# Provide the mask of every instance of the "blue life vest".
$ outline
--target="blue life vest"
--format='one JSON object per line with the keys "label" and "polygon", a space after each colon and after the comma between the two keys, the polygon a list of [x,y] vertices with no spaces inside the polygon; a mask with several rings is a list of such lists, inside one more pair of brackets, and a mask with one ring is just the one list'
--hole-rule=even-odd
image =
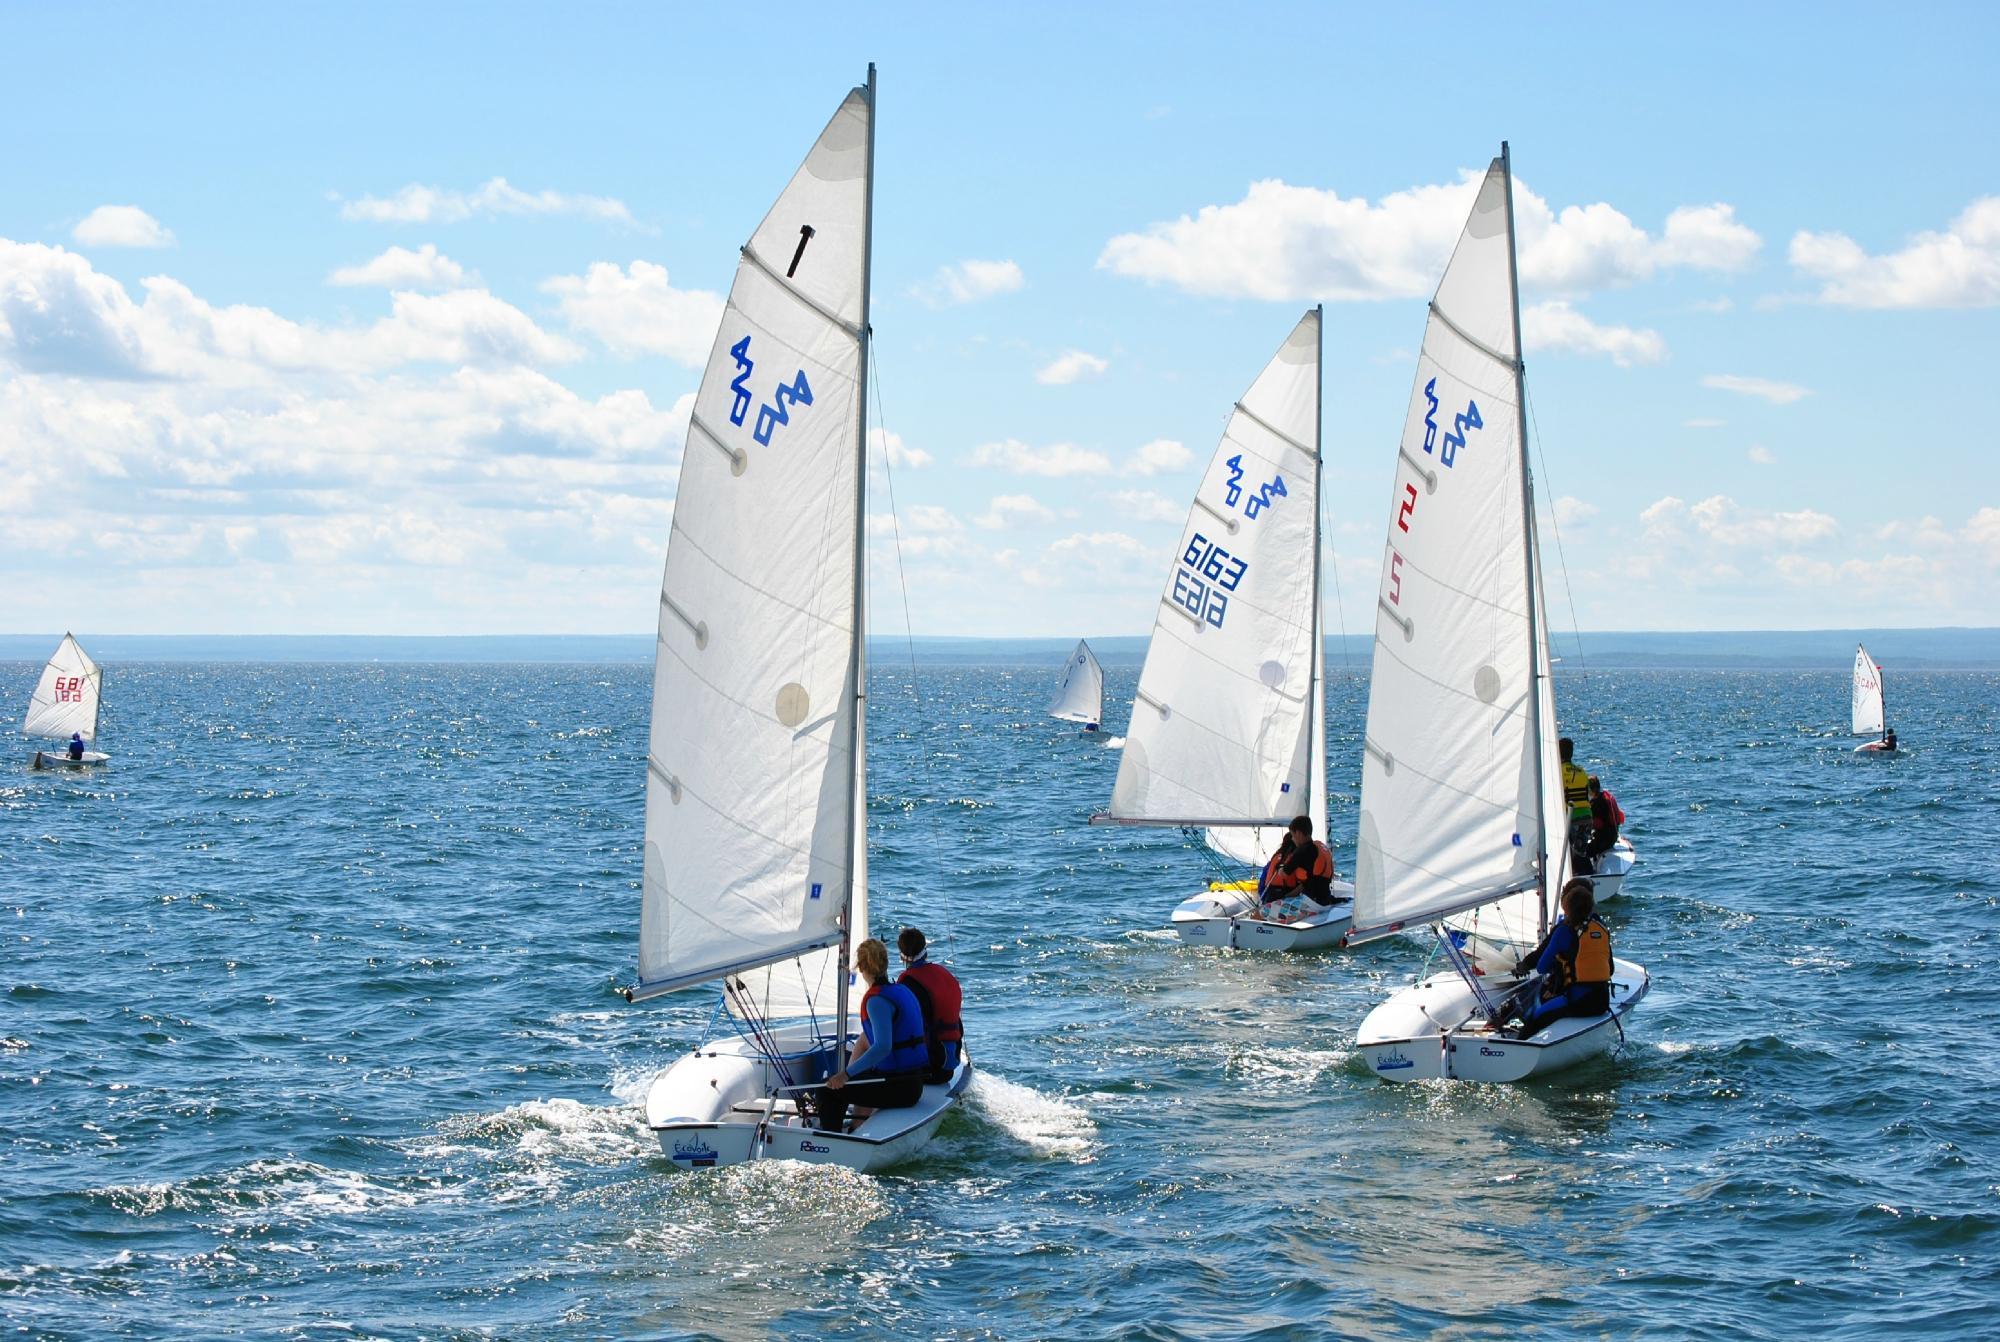
{"label": "blue life vest", "polygon": [[886,998],[892,1006],[892,1044],[888,1058],[874,1070],[884,1074],[926,1071],[930,1062],[926,1031],[921,1007],[914,993],[906,986],[894,982],[870,988],[861,1000],[862,1033],[872,1047],[874,1042],[868,1016],[868,1004],[878,993]]}

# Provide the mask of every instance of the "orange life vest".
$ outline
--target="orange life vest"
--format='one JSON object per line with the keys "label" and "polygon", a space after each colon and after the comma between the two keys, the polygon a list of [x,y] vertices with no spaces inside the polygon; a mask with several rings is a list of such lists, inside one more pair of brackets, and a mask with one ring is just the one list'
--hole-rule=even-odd
{"label": "orange life vest", "polygon": [[1580,985],[1609,984],[1612,978],[1612,957],[1610,937],[1605,925],[1593,915],[1577,931],[1579,944],[1572,955],[1558,955],[1553,987],[1558,991]]}
{"label": "orange life vest", "polygon": [[1295,870],[1297,852],[1274,854],[1267,864],[1265,887],[1266,891],[1291,891],[1317,882],[1323,889],[1336,875],[1329,848],[1315,840],[1311,840],[1314,853],[1308,872],[1302,877]]}

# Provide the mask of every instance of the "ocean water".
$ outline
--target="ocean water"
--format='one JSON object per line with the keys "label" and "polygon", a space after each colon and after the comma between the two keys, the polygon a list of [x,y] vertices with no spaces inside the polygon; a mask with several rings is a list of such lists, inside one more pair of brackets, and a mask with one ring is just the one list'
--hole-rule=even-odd
{"label": "ocean water", "polygon": [[[1558,691],[1565,727],[1622,800],[1643,865],[1608,913],[1620,954],[1648,965],[1657,982],[1617,1058],[1529,1087],[1389,1087],[1359,1067],[1349,1041],[1366,1010],[1423,964],[1415,942],[1288,959],[1183,949],[1162,928],[1168,909],[1213,869],[1179,834],[1091,830],[1084,818],[1108,796],[1118,753],[1039,716],[1052,667],[878,668],[871,703],[872,887],[878,934],[917,920],[965,980],[977,1085],[922,1158],[879,1177],[778,1163],[678,1174],[659,1155],[639,1116],[645,1082],[703,1033],[713,1002],[700,992],[630,1007],[615,992],[633,974],[648,669],[637,665],[150,664],[114,666],[103,772],[83,778],[0,769],[0,1317],[10,1335],[69,1338],[1074,1337],[1137,1339],[1579,1336],[1832,1339],[1993,1336],[2000,1299],[2000,880],[2000,674],[1948,671],[1894,676],[1892,708],[1907,750],[1893,759],[1851,754],[1845,672],[1564,672]],[[1335,667],[1330,690],[1331,836],[1351,869],[1364,679]],[[24,700],[36,668],[0,663],[0,687]],[[1111,737],[1136,673],[1110,670]]]}

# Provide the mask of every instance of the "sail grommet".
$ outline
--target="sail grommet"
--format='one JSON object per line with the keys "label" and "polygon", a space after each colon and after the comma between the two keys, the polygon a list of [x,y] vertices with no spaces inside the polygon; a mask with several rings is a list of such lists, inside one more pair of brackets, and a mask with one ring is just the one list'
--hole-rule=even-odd
{"label": "sail grommet", "polygon": [[775,711],[778,721],[787,728],[795,728],[805,721],[810,709],[810,695],[802,684],[791,682],[780,688],[775,699]]}

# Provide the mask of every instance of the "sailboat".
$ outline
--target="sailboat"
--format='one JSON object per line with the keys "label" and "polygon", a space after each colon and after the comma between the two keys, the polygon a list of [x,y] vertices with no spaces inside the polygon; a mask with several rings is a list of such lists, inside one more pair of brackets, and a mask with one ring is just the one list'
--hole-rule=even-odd
{"label": "sailboat", "polygon": [[[103,670],[85,653],[72,634],[67,632],[45,667],[32,695],[22,729],[27,735],[68,741],[77,736],[85,743],[95,742],[101,716]],[[80,768],[107,763],[110,756],[104,752],[87,749],[76,755],[69,750],[35,750],[30,768]]]}
{"label": "sailboat", "polygon": [[700,1045],[652,1081],[645,1116],[665,1155],[683,1169],[779,1157],[873,1171],[910,1156],[927,1142],[971,1080],[966,1060],[910,1108],[882,1109],[843,1132],[813,1126],[806,1094],[840,1067],[853,1034],[851,949],[867,936],[865,744],[866,402],[876,86],[872,64],[865,85],[850,92],[745,247],[690,419],[660,597],[647,776],[639,976],[626,995],[632,1002],[719,981],[735,1033]]}
{"label": "sailboat", "polygon": [[1103,691],[1103,671],[1087,641],[1081,641],[1065,665],[1064,679],[1050,702],[1047,711],[1053,718],[1082,724],[1082,732],[1097,733],[1101,722]]}
{"label": "sailboat", "polygon": [[1479,187],[1470,217],[1431,303],[1410,409],[1398,452],[1378,603],[1364,757],[1352,944],[1432,924],[1446,967],[1395,993],[1365,1017],[1356,1048],[1376,1075],[1395,1081],[1446,1078],[1512,1082],[1558,1070],[1619,1043],[1625,1019],[1651,986],[1642,966],[1615,959],[1608,1013],[1560,1020],[1525,1040],[1504,1039],[1484,1031],[1516,978],[1515,966],[1547,933],[1568,864],[1567,825],[1526,428],[1509,156],[1505,144]]}
{"label": "sailboat", "polygon": [[[1161,596],[1109,809],[1092,823],[1200,830],[1209,849],[1256,871],[1277,848],[1295,814],[1312,816],[1316,839],[1326,843],[1324,652],[1320,613],[1321,350],[1322,311],[1308,310],[1235,408],[1193,501]],[[1352,886],[1335,881],[1333,905],[1288,922],[1260,918],[1256,877],[1218,882],[1182,901],[1171,915],[1171,927],[1188,943],[1249,949],[1303,950],[1339,944],[1349,924]]]}
{"label": "sailboat", "polygon": [[1879,732],[1879,738],[1855,747],[1856,752],[1894,752],[1897,748],[1895,734],[1886,728],[1886,711],[1885,690],[1881,669],[1862,645],[1858,643],[1852,682],[1852,732],[1857,735]]}

